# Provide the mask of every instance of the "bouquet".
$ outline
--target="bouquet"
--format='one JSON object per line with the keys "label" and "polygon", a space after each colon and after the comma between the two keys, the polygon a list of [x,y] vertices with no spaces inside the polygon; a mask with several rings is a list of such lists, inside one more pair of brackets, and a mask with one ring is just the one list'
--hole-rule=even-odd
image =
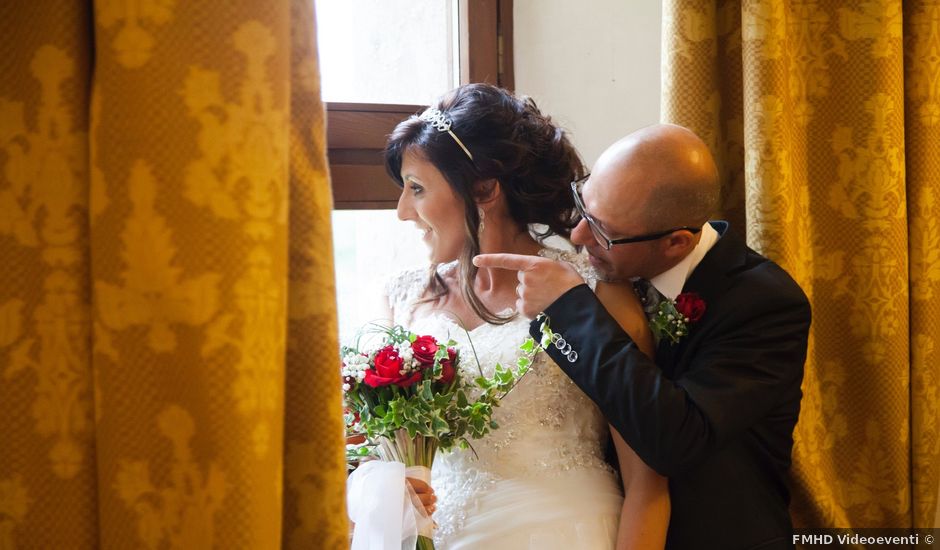
{"label": "bouquet", "polygon": [[[458,350],[453,340],[442,343],[432,336],[415,334],[400,326],[373,328],[381,337],[381,343],[373,347],[344,346],[341,351],[347,434],[365,436],[364,444],[347,446],[347,461],[354,462],[376,453],[383,459],[402,463],[407,467],[421,467],[426,481],[430,482],[430,471],[437,451],[449,451],[456,447],[473,449],[469,440],[480,438],[499,426],[492,418],[494,410],[529,370],[535,355],[543,348],[530,337],[520,345],[520,354],[514,366],[507,367],[497,364],[493,376],[485,377],[477,360],[478,376],[469,381],[459,368],[465,350]],[[422,550],[434,548],[429,532],[419,532],[417,547]]]}

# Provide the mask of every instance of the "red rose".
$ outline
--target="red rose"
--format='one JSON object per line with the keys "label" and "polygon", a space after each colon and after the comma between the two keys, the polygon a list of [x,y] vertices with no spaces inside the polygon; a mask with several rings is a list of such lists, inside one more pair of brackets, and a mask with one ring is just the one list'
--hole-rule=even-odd
{"label": "red rose", "polygon": [[694,323],[701,319],[706,309],[706,305],[703,299],[695,292],[687,292],[677,296],[675,305],[678,312],[688,319],[690,323]]}
{"label": "red rose", "polygon": [[393,379],[379,376],[371,369],[366,371],[363,381],[367,385],[375,388],[394,384],[403,388],[409,387],[422,380],[422,373],[418,371],[408,374],[399,376]]}
{"label": "red rose", "polygon": [[436,340],[431,336],[419,336],[411,345],[414,359],[420,364],[423,369],[433,365],[434,357],[438,350],[438,345]]}
{"label": "red rose", "polygon": [[378,351],[374,359],[374,369],[377,375],[386,378],[400,378],[401,372],[403,365],[403,359],[400,357],[396,348],[390,345],[388,345]]}
{"label": "red rose", "polygon": [[421,371],[411,373],[401,374],[404,362],[394,347],[390,345],[378,351],[374,360],[374,367],[366,370],[363,382],[370,387],[380,387],[394,384],[404,388],[409,387],[422,379]]}
{"label": "red rose", "polygon": [[400,380],[394,383],[400,387],[405,388],[410,387],[418,382],[420,382],[422,378],[422,374],[420,371],[416,371],[409,376],[404,377]]}
{"label": "red rose", "polygon": [[457,355],[456,351],[452,348],[447,348],[448,357],[441,359],[440,363],[442,368],[440,382],[446,385],[452,381],[455,375],[455,366]]}

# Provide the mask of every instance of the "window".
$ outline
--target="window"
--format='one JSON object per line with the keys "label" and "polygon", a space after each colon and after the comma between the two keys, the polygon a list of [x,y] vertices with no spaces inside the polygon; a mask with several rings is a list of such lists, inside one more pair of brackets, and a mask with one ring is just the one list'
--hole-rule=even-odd
{"label": "window", "polygon": [[317,0],[318,38],[323,99],[328,102],[419,105],[427,104],[439,95],[457,85],[459,78],[459,65],[454,56],[458,49],[457,2],[453,0]]}
{"label": "window", "polygon": [[427,250],[413,226],[398,221],[394,210],[400,192],[384,171],[382,152],[387,136],[398,122],[417,112],[437,96],[463,82],[490,82],[512,89],[512,0],[316,0],[322,91],[327,109],[327,141],[334,201],[334,243],[341,342],[349,342],[358,327],[382,316],[381,289],[384,278],[410,265],[419,266],[427,264]]}
{"label": "window", "polygon": [[337,302],[340,324],[340,342],[345,343],[352,342],[359,327],[384,317],[383,284],[388,277],[406,268],[420,268],[428,264],[427,250],[418,231],[409,223],[403,223],[398,219],[394,210],[374,210],[338,210],[333,212],[334,254],[337,283]]}

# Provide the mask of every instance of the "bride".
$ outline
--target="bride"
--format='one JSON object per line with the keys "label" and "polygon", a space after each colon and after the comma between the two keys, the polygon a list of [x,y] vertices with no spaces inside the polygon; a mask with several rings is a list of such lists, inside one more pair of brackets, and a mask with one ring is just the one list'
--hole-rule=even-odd
{"label": "bride", "polygon": [[[390,319],[414,332],[455,339],[463,355],[462,365],[472,379],[476,370],[475,353],[485,374],[491,375],[496,363],[514,364],[530,322],[514,313],[516,272],[475,268],[470,259],[486,251],[534,254],[570,261],[593,287],[595,279],[583,256],[542,246],[542,239],[551,234],[567,237],[577,221],[570,183],[583,175],[582,163],[563,131],[541,114],[533,102],[487,84],[472,84],[456,89],[439,100],[436,106],[397,125],[386,146],[386,168],[403,189],[397,208],[399,219],[416,223],[430,249],[431,270],[406,271],[392,278],[386,288]],[[669,515],[668,481],[647,467],[607,423],[596,407],[544,353],[540,355],[532,370],[504,400],[493,417],[501,427],[469,449],[440,454],[435,461],[430,489],[416,486],[438,526],[434,534],[438,549],[663,548]],[[652,348],[645,317],[632,291],[601,283],[594,289],[614,316],[648,354]],[[614,442],[623,485],[603,456],[609,433]]]}

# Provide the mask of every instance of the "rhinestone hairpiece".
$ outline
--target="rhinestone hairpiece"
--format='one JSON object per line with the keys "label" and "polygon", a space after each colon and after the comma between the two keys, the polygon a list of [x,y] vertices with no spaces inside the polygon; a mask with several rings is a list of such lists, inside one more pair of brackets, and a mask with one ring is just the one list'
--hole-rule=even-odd
{"label": "rhinestone hairpiece", "polygon": [[451,120],[442,112],[438,109],[433,107],[425,110],[418,118],[423,121],[427,122],[440,132],[447,132],[466,154],[472,162],[474,158],[467,148],[451,129]]}
{"label": "rhinestone hairpiece", "polygon": [[428,108],[418,117],[423,121],[431,123],[438,131],[443,132],[450,131],[451,123],[450,119],[445,116],[438,108]]}

